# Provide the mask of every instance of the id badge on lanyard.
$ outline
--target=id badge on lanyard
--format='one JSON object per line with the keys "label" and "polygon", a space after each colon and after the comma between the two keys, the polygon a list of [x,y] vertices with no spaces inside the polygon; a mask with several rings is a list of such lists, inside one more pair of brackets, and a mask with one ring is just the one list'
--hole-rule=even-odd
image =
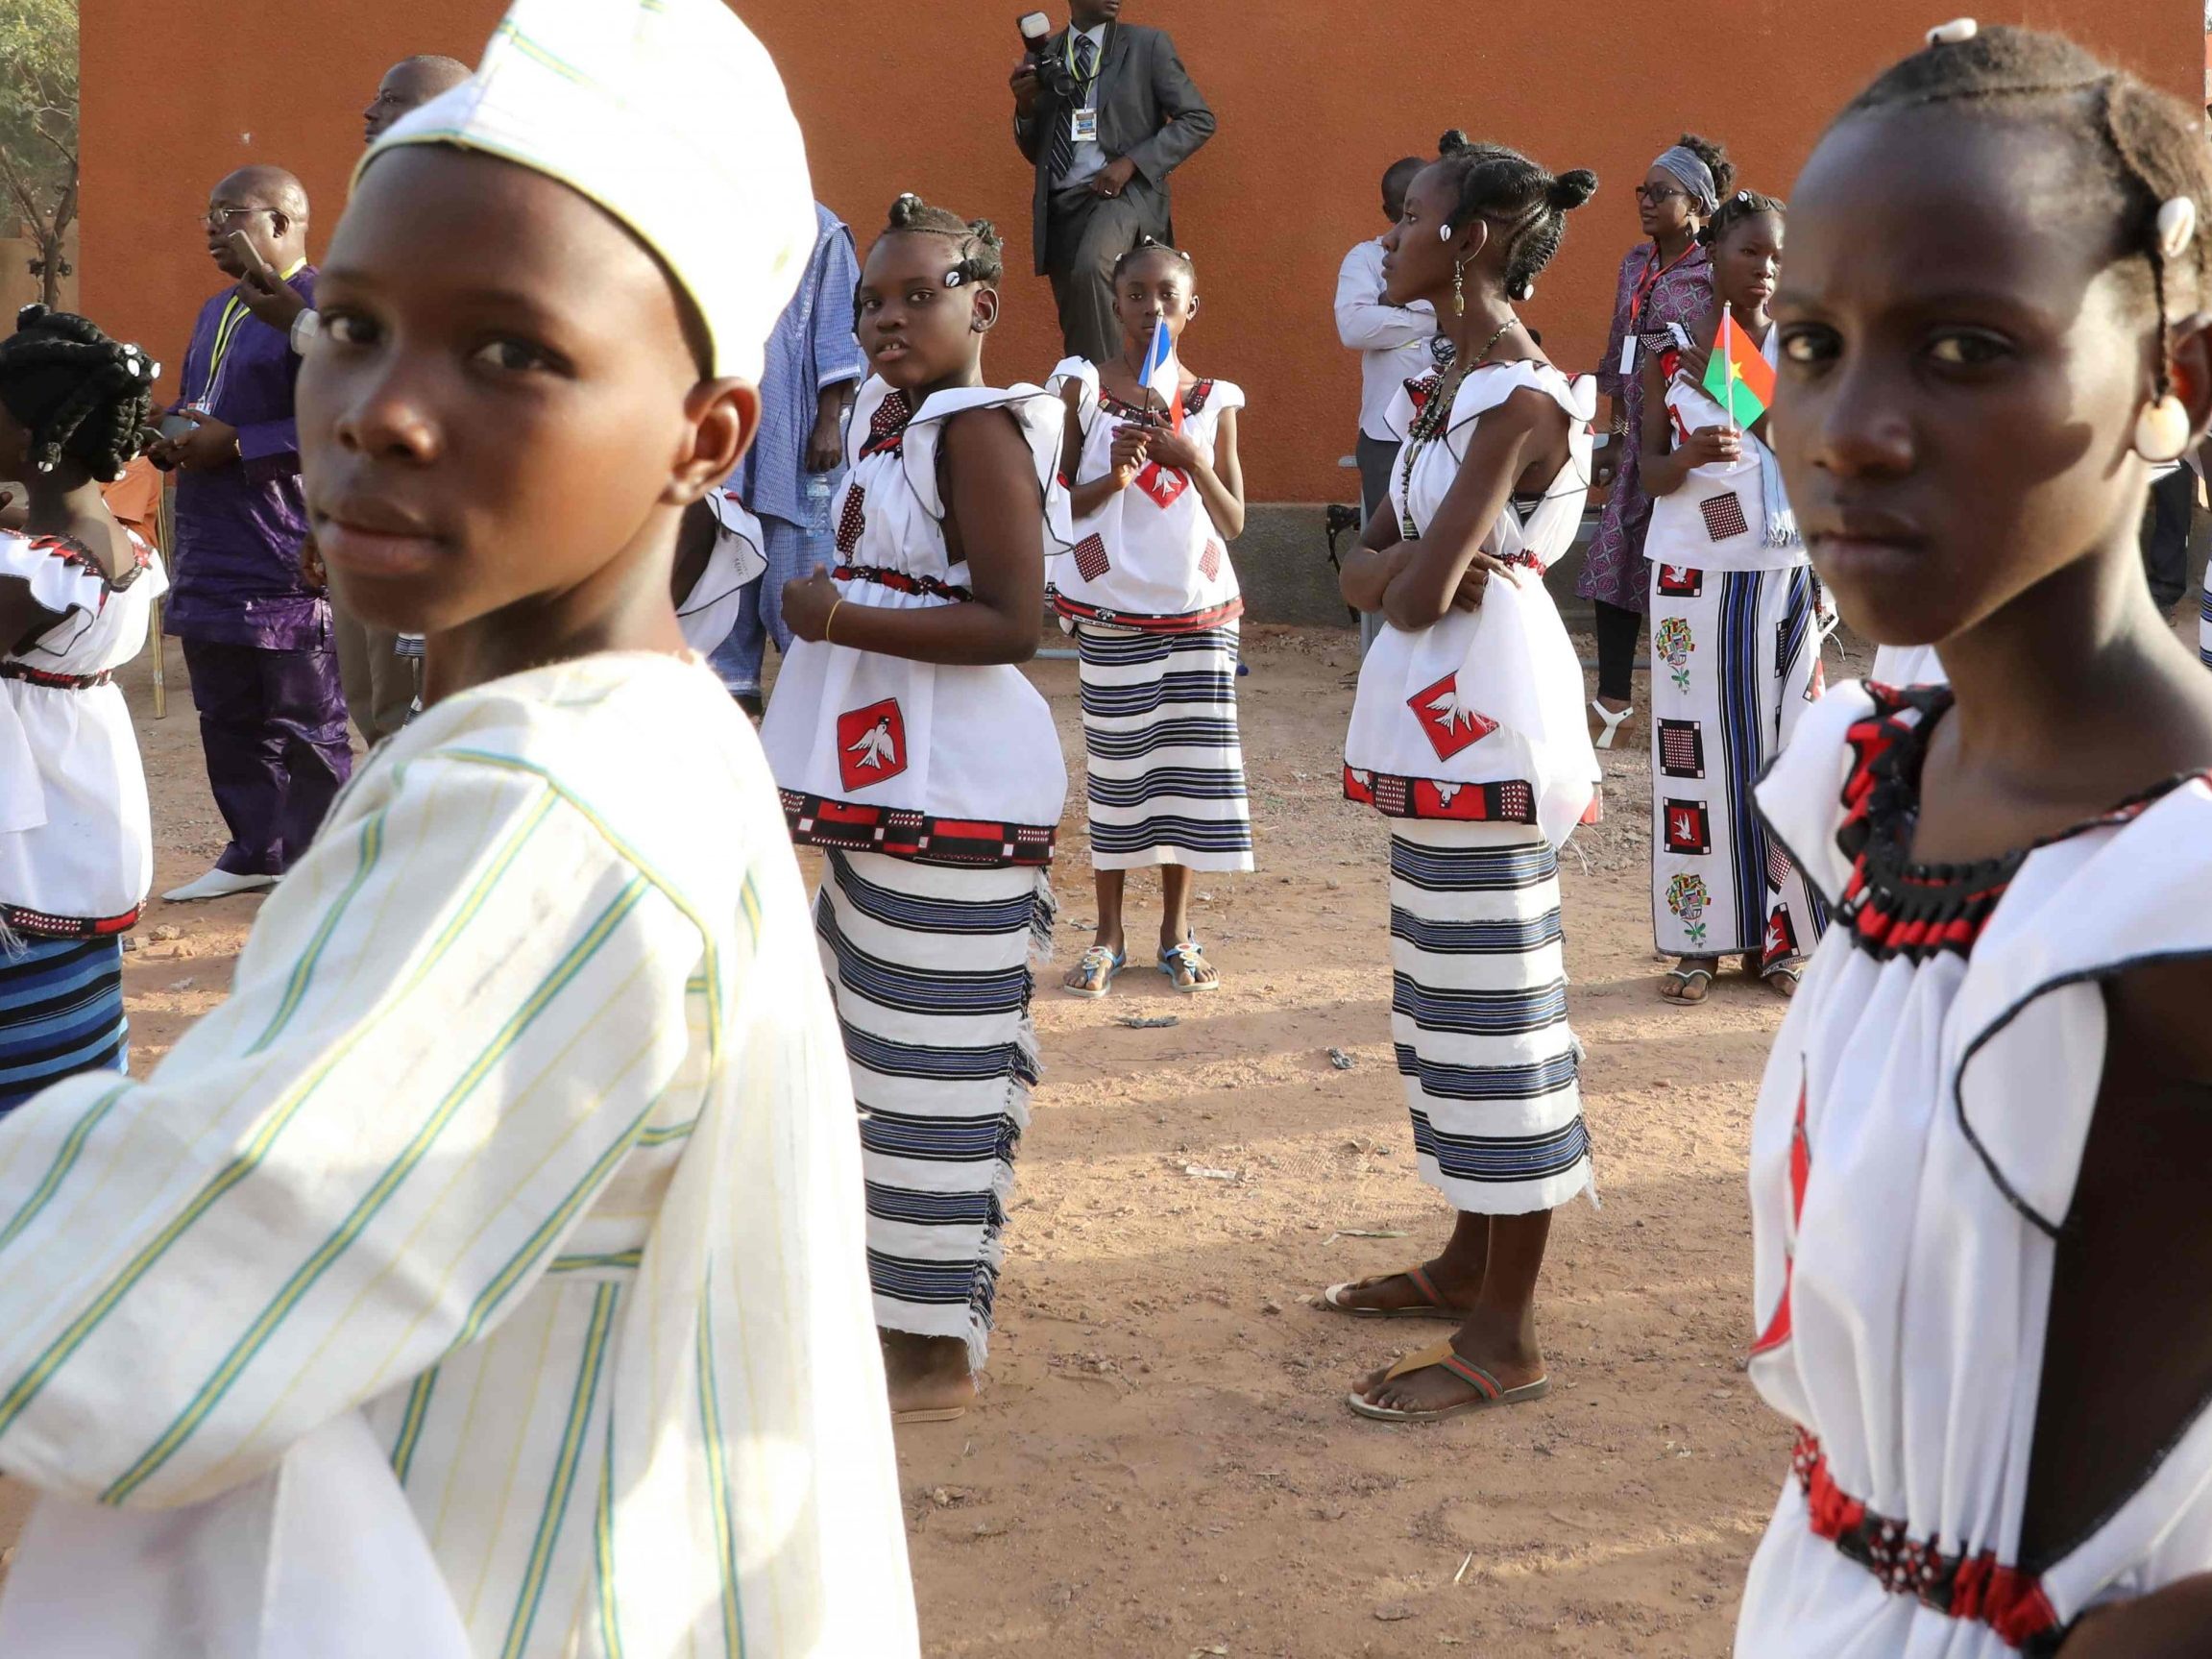
{"label": "id badge on lanyard", "polygon": [[1094,143],[1098,141],[1098,112],[1095,106],[1084,106],[1069,111],[1071,137],[1076,144]]}

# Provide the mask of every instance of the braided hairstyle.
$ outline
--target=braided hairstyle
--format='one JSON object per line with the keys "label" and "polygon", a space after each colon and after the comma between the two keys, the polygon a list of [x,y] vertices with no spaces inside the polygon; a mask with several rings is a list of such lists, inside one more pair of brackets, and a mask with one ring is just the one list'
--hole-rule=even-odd
{"label": "braided hairstyle", "polygon": [[1697,239],[1709,249],[1716,247],[1729,232],[1744,221],[1764,213],[1787,217],[1787,206],[1782,200],[1748,190],[1741,190],[1723,199],[1711,221],[1700,230]]}
{"label": "braided hairstyle", "polygon": [[902,194],[892,203],[884,233],[913,233],[940,235],[954,243],[959,261],[948,273],[948,279],[959,279],[956,283],[996,283],[1003,276],[1002,241],[989,220],[964,221],[948,209],[928,205],[912,192]]}
{"label": "braided hairstyle", "polygon": [[1724,204],[1730,197],[1732,184],[1737,175],[1737,169],[1722,145],[1697,134],[1686,133],[1677,137],[1678,146],[1689,150],[1703,161],[1714,179],[1716,197]]}
{"label": "braided hairstyle", "polygon": [[[2111,204],[2116,263],[2144,259],[2160,329],[2156,390],[2162,399],[2171,387],[2165,329],[2173,309],[2200,304],[2212,259],[2212,163],[2197,114],[2123,70],[2112,68],[2062,36],[2005,26],[1981,27],[1962,19],[1931,33],[1930,45],[1883,73],[1843,110],[1835,124],[1891,110],[1942,107],[1983,119],[2034,122],[2072,142],[2090,175],[2082,199]],[[2176,253],[2167,252],[2159,224],[2161,207],[2179,197],[2195,204],[2194,232]]]}
{"label": "braided hairstyle", "polygon": [[152,387],[161,369],[136,346],[113,341],[87,318],[32,304],[18,312],[16,332],[0,343],[0,403],[30,434],[30,458],[39,474],[52,473],[64,457],[83,463],[96,479],[113,482],[151,440]]}
{"label": "braided hairstyle", "polygon": [[1522,302],[1533,296],[1536,279],[1556,254],[1564,233],[1566,213],[1583,206],[1597,189],[1597,175],[1584,168],[1554,176],[1519,153],[1504,146],[1471,141],[1462,130],[1446,131],[1439,144],[1439,165],[1457,188],[1456,204],[1444,222],[1455,232],[1473,217],[1481,217],[1500,228],[1505,243],[1504,284],[1508,298]]}
{"label": "braided hairstyle", "polygon": [[1195,284],[1195,262],[1191,255],[1157,239],[1148,233],[1140,236],[1135,245],[1119,256],[1112,269],[1112,279],[1118,281],[1126,267],[1138,257],[1155,253],[1164,254],[1180,263],[1187,278]]}

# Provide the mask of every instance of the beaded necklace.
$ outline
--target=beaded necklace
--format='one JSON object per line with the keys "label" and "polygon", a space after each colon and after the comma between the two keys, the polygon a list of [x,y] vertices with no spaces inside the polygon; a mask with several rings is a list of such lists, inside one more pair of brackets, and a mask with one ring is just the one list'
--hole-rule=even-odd
{"label": "beaded necklace", "polygon": [[1471,368],[1488,364],[1490,353],[1508,330],[1519,325],[1519,319],[1510,314],[1506,322],[1492,335],[1471,364],[1467,358],[1459,358],[1420,411],[1403,444],[1399,484],[1401,538],[1408,541],[1418,540],[1421,533],[1410,511],[1410,478],[1422,450],[1448,428],[1450,412],[1456,402],[1456,395]]}

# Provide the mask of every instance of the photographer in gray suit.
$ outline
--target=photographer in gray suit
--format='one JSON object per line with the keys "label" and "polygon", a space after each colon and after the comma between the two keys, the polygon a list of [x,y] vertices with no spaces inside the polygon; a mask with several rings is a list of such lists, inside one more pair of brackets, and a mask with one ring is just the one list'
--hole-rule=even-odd
{"label": "photographer in gray suit", "polygon": [[1118,23],[1123,0],[1071,0],[1070,26],[1055,35],[1041,12],[1022,20],[1028,50],[1010,77],[1016,143],[1035,168],[1033,232],[1038,271],[1052,280],[1067,354],[1103,362],[1121,349],[1122,331],[1113,314],[1111,274],[1116,259],[1147,235],[1173,243],[1168,176],[1216,131],[1216,119],[1181,64],[1170,37],[1160,30]]}

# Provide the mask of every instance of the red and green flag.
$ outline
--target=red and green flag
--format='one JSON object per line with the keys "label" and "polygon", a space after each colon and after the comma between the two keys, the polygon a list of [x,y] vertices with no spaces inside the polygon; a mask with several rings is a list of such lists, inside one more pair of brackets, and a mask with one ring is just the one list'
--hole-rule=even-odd
{"label": "red and green flag", "polygon": [[1748,427],[1766,414],[1772,403],[1775,390],[1775,370],[1743,331],[1734,324],[1730,308],[1725,306],[1702,385],[1738,427]]}

